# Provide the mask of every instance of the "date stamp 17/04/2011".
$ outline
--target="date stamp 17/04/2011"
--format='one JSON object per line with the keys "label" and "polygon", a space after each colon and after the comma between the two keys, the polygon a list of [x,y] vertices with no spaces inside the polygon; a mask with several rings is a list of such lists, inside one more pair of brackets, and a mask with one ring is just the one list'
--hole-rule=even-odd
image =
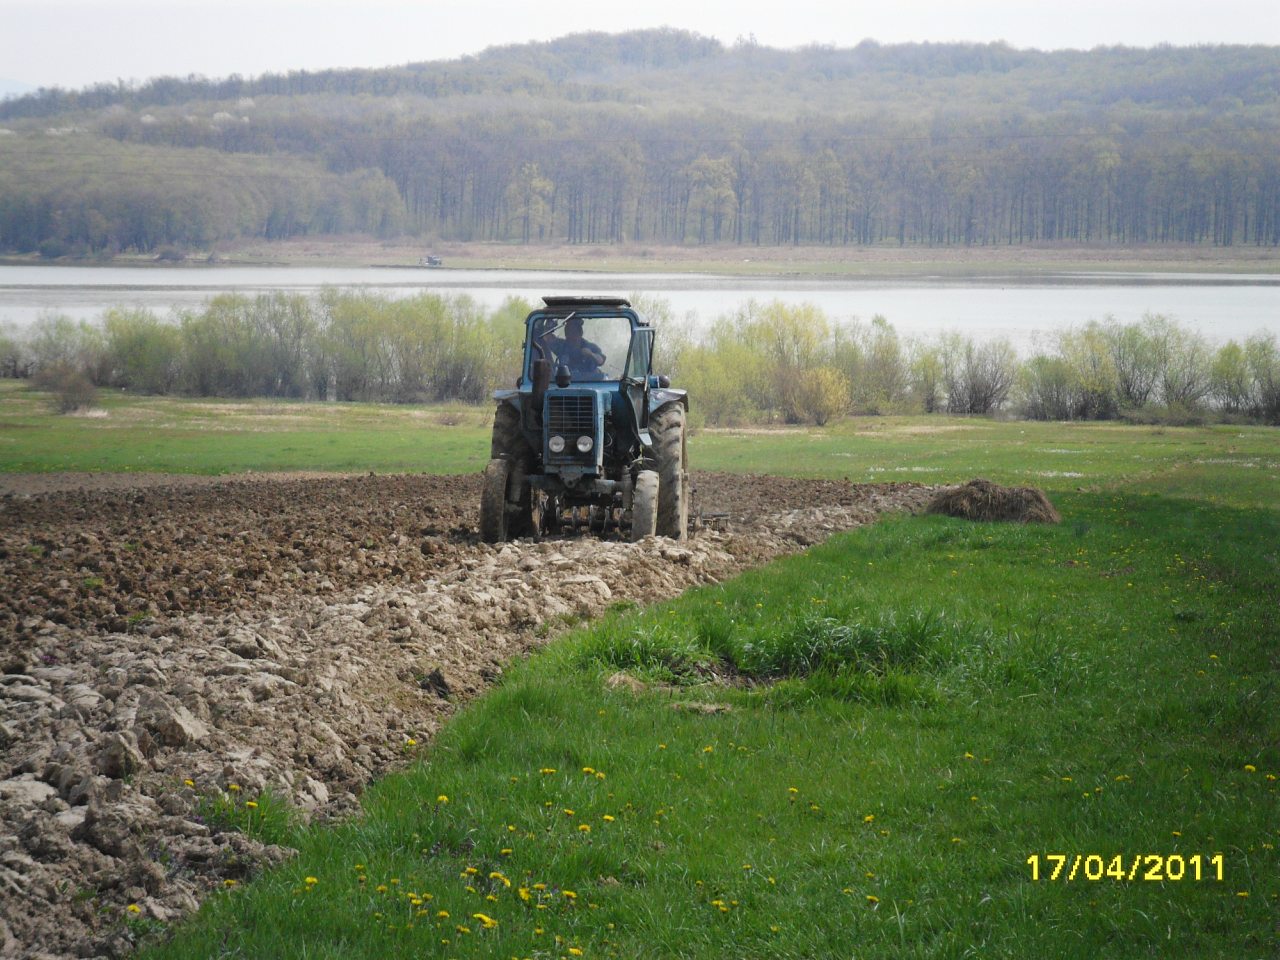
{"label": "date stamp 17/04/2011", "polygon": [[1033,881],[1053,881],[1070,882],[1079,881],[1160,882],[1203,881],[1224,882],[1224,855],[1139,853],[1130,855],[1074,854],[1031,854],[1026,860]]}

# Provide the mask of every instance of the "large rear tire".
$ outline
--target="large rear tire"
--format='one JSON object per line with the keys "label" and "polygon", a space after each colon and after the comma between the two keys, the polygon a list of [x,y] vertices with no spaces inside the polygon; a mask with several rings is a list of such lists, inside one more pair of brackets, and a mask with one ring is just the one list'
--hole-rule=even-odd
{"label": "large rear tire", "polygon": [[509,404],[501,402],[496,409],[491,441],[491,458],[507,460],[511,464],[506,492],[507,508],[503,540],[535,534],[530,487],[527,477],[533,462],[533,452],[527,442],[521,429],[519,412]]}
{"label": "large rear tire", "polygon": [[688,526],[689,494],[689,480],[686,464],[686,436],[684,407],[678,403],[672,403],[661,408],[650,420],[650,431],[653,438],[659,483],[656,529],[657,534],[679,540],[686,539]]}
{"label": "large rear tire", "polygon": [[484,471],[480,507],[480,529],[481,539],[487,543],[506,542],[509,532],[507,513],[507,493],[510,477],[511,465],[510,461],[500,458],[490,460]]}
{"label": "large rear tire", "polygon": [[520,414],[510,403],[502,402],[497,407],[495,414],[491,442],[491,459],[503,457],[525,464],[531,459],[532,451],[526,441],[520,425]]}
{"label": "large rear tire", "polygon": [[645,470],[637,474],[633,491],[632,508],[632,520],[630,538],[633,542],[655,534],[658,514],[659,478],[657,471]]}

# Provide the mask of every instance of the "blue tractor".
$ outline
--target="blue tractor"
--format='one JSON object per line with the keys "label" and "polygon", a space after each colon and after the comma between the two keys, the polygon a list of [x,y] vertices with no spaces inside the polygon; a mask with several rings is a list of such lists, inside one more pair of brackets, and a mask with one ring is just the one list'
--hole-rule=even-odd
{"label": "blue tractor", "polygon": [[497,390],[490,460],[485,470],[480,508],[481,539],[491,543],[558,532],[567,524],[601,533],[616,531],[635,541],[654,534],[684,540],[688,526],[690,491],[686,457],[687,392],[670,388],[669,379],[652,374],[654,330],[626,299],[593,297],[543,297],[544,305],[527,316],[522,369],[516,389]]}

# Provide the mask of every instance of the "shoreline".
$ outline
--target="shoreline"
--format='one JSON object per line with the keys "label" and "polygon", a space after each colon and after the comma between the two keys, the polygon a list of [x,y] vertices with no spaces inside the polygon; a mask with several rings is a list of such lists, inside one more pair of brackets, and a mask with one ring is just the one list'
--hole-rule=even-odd
{"label": "shoreline", "polygon": [[[1069,274],[1181,273],[1186,274],[1273,274],[1280,278],[1280,247],[1138,247],[1018,246],[954,248],[884,247],[747,247],[743,246],[667,247],[637,245],[513,245],[494,243],[422,243],[406,238],[384,242],[358,236],[253,243],[194,253],[182,261],[159,261],[152,256],[125,255],[102,259],[42,259],[37,255],[0,257],[1,266],[49,266],[181,268],[261,267],[415,268],[426,254],[437,255],[450,270],[518,270],[534,272],[699,274],[728,277],[829,280],[952,280],[995,275],[1014,281]],[[438,268],[422,266],[424,276]]]}

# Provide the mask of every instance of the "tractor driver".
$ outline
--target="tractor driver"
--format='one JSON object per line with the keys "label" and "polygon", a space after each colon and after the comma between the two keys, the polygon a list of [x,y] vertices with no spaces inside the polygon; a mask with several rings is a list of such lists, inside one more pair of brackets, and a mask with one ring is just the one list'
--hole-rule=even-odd
{"label": "tractor driver", "polygon": [[543,342],[551,346],[559,362],[567,366],[572,376],[583,379],[593,379],[601,376],[600,365],[605,362],[605,355],[599,346],[583,338],[583,320],[578,317],[571,317],[565,324],[565,338],[549,334],[543,338]]}

